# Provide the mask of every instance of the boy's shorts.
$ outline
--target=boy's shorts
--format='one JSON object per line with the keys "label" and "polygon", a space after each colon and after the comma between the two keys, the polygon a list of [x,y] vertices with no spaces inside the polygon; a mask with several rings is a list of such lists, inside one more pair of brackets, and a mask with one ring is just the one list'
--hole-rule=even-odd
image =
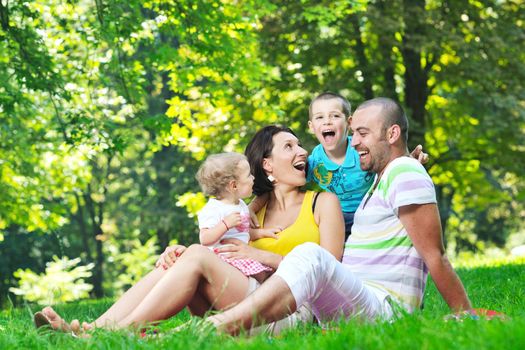
{"label": "boy's shorts", "polygon": [[351,229],[353,225],[354,221],[354,214],[356,213],[350,212],[343,212],[343,215],[345,223],[345,242],[350,235],[351,233]]}

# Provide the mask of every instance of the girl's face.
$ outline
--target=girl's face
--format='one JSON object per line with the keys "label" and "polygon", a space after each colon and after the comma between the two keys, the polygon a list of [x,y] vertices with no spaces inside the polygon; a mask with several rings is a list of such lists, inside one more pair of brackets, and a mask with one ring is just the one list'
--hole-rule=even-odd
{"label": "girl's face", "polygon": [[249,163],[245,160],[241,160],[237,166],[237,180],[235,181],[237,194],[240,198],[246,198],[252,196],[252,190],[254,181],[254,177],[251,173]]}
{"label": "girl's face", "polygon": [[273,135],[273,141],[274,145],[270,157],[264,159],[263,166],[267,173],[275,178],[277,184],[286,184],[297,187],[303,186],[306,182],[306,164],[308,152],[302,148],[300,142],[293,134],[285,132],[281,132]]}

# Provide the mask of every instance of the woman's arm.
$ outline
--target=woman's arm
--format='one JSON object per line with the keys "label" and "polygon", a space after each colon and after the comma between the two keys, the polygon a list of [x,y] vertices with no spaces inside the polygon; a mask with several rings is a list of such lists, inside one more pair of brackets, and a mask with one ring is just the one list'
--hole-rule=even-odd
{"label": "woman's arm", "polygon": [[341,207],[337,196],[331,193],[325,192],[321,192],[318,197],[314,211],[314,216],[320,232],[320,246],[327,250],[336,257],[336,259],[341,260],[343,252],[345,227],[344,226],[344,220]]}
{"label": "woman's arm", "polygon": [[283,256],[267,251],[255,248],[248,245],[237,239],[230,238],[232,239],[227,239],[221,240],[221,243],[226,245],[213,249],[217,253],[222,253],[225,257],[229,258],[242,259],[248,258],[249,259],[253,259],[265,265],[276,269],[279,265],[283,258]]}
{"label": "woman's arm", "polygon": [[[260,224],[257,217],[255,213],[259,212],[266,204],[268,201],[269,197],[269,193],[264,193],[258,196],[257,196],[250,202],[248,206],[250,215],[250,223],[252,228],[259,228]],[[253,237],[252,240],[254,240]]]}

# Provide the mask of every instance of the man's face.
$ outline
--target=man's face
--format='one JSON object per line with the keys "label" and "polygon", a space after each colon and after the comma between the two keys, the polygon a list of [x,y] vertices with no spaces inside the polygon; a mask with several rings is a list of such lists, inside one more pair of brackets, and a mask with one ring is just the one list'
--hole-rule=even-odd
{"label": "man's face", "polygon": [[381,106],[370,106],[356,111],[352,117],[351,122],[351,129],[353,130],[352,145],[360,155],[360,165],[362,170],[376,173],[380,173],[388,163],[390,152],[390,146],[386,139],[385,131],[383,129],[383,119],[381,116]]}
{"label": "man's face", "polygon": [[311,113],[311,119],[308,123],[310,129],[314,134],[325,150],[327,152],[336,151],[342,149],[346,149],[347,140],[348,120],[347,116],[345,116],[342,110],[342,104],[340,100],[336,98],[331,99],[321,100],[316,101],[312,104]]}

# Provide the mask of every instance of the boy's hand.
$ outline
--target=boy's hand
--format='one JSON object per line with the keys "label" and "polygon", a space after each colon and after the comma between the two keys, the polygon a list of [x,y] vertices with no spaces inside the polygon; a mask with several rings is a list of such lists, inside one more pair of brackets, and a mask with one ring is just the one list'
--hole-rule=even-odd
{"label": "boy's hand", "polygon": [[414,150],[410,153],[410,156],[418,160],[421,164],[425,164],[429,161],[429,157],[427,153],[423,152],[423,148],[422,145],[417,145]]}
{"label": "boy's hand", "polygon": [[258,219],[255,212],[253,211],[251,207],[247,207],[249,208],[250,224],[250,228],[259,228],[260,226]]}
{"label": "boy's hand", "polygon": [[240,212],[236,211],[238,212],[234,212],[225,217],[223,220],[226,224],[228,229],[234,228],[240,224],[241,224],[241,217]]}
{"label": "boy's hand", "polygon": [[253,241],[263,238],[272,238],[277,239],[280,237],[276,234],[282,231],[282,228],[278,227],[276,228],[261,228],[255,229],[251,228],[249,231],[250,235],[250,240]]}

